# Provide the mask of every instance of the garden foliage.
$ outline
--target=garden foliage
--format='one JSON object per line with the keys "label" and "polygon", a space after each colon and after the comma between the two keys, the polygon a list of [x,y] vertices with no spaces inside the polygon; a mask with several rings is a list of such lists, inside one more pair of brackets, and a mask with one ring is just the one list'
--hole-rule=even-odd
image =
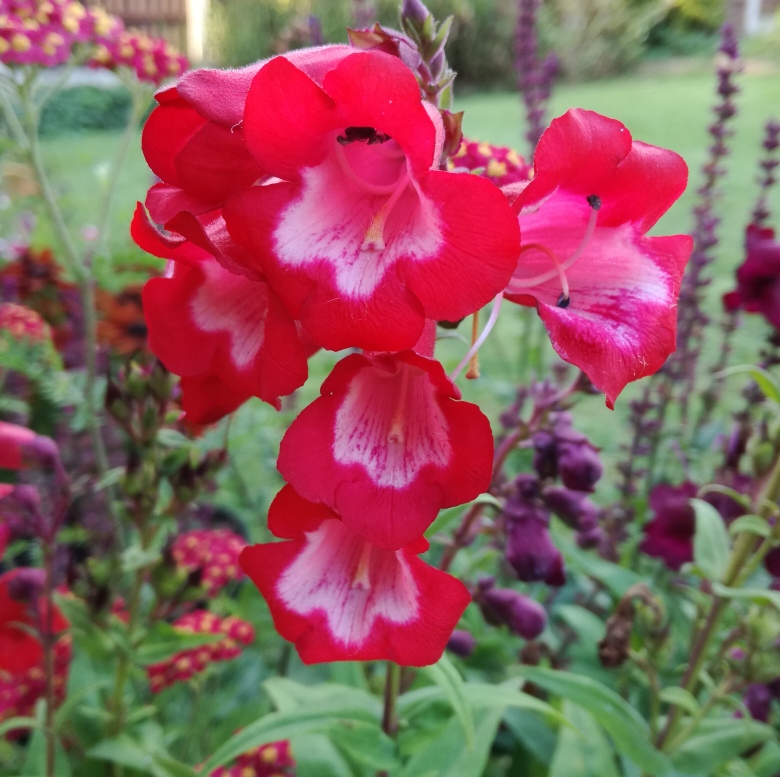
{"label": "garden foliage", "polygon": [[[740,55],[732,29],[722,30],[710,153],[699,175],[692,236],[657,234],[656,223],[687,188],[689,169],[679,154],[635,139],[621,121],[577,108],[550,120],[545,108],[561,58],[587,55],[573,42],[557,57],[540,55],[538,1],[520,0],[516,35],[517,75],[527,114],[529,156],[462,137],[462,114],[451,113],[456,76],[445,47],[459,20],[438,22],[420,0],[404,1],[398,29],[366,20],[349,31],[349,43],[300,48],[235,70],[191,69],[165,43],[126,32],[117,20],[72,1],[5,0],[8,23],[0,32],[0,80],[15,201],[41,202],[59,240],[55,250],[29,245],[29,220],[4,238],[0,290],[0,770],[3,777],[133,776],[174,777],[511,777],[515,775],[776,777],[780,772],[780,318],[780,252],[772,197],[780,158],[780,123],[767,121],[744,257],[720,312],[707,304],[733,118],[738,110]],[[63,84],[43,76],[54,66],[82,63],[115,69],[130,99],[97,226],[75,233],[41,154],[40,137]],[[479,351],[499,319],[528,313],[521,346],[534,349],[530,326],[551,342],[549,367],[539,361],[498,412],[463,399],[464,381],[480,379]],[[147,113],[140,146],[155,178],[128,229],[149,260],[129,268],[106,252],[106,233],[122,161]],[[582,431],[588,396],[599,394],[611,410],[634,380],[643,390],[610,431],[623,452],[616,473],[605,468],[599,447]],[[639,25],[619,39],[641,39],[657,6],[646,5],[648,16],[592,13],[593,38],[616,58],[626,53],[601,23]],[[732,350],[744,315],[760,317],[766,342],[754,344],[754,364],[733,363]],[[251,491],[268,507],[248,521],[224,507]],[[278,410],[278,421],[262,426],[250,409]],[[113,281],[98,288],[98,260],[109,263]],[[742,391],[736,410],[723,394],[726,384]],[[324,32],[313,18],[300,42]]]}

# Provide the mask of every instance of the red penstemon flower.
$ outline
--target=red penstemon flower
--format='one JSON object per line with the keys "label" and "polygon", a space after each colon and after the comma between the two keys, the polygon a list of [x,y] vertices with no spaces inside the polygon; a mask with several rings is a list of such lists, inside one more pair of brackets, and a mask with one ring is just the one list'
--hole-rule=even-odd
{"label": "red penstemon flower", "polygon": [[440,659],[450,635],[471,597],[461,582],[416,558],[429,547],[422,536],[401,550],[387,550],[376,547],[351,530],[329,507],[304,500],[291,486],[286,486],[272,503],[268,517],[270,532],[289,541],[251,546],[243,550],[239,562],[267,600],[278,632],[294,643],[304,663],[345,660],[392,660],[402,665],[424,666]]}
{"label": "red penstemon flower", "polygon": [[530,183],[505,189],[519,217],[522,233],[520,262],[505,292],[508,299],[536,307],[561,358],[580,367],[605,395],[610,408],[627,383],[656,372],[675,348],[676,306],[683,271],[693,245],[689,235],[646,237],[647,232],[682,193],[687,181],[687,166],[676,153],[634,141],[622,123],[578,108],[554,120],[542,137],[535,154],[534,175]]}
{"label": "red penstemon flower", "polygon": [[[439,111],[422,99],[417,79],[402,60],[385,52],[338,46],[296,52],[235,71],[195,71],[161,94],[144,136],[144,151],[162,183],[153,187],[133,223],[133,235],[141,247],[170,261],[166,277],[150,280],[143,294],[152,350],[182,378],[185,411],[192,420],[215,420],[253,394],[272,403],[304,383],[306,358],[318,347],[364,349],[339,361],[314,402],[293,422],[281,444],[278,468],[288,482],[269,508],[269,529],[282,541],[244,548],[238,563],[266,597],[278,631],[295,644],[304,662],[387,659],[416,667],[437,661],[471,596],[461,583],[417,558],[428,547],[423,535],[441,508],[467,502],[488,488],[494,451],[489,423],[476,406],[466,403],[433,355],[434,320],[458,320],[501,296],[537,307],[561,356],[583,368],[612,403],[625,383],[656,370],[674,346],[674,306],[691,241],[686,237],[647,238],[646,233],[685,187],[686,167],[676,154],[633,142],[622,124],[583,110],[554,121],[537,149],[534,177],[512,151],[466,143],[447,171],[443,156],[444,124]],[[162,687],[165,672],[191,673],[191,655],[154,672],[153,684]],[[496,305],[475,351],[499,313]],[[462,173],[480,168],[482,177]]]}
{"label": "red penstemon flower", "polygon": [[224,212],[229,231],[248,251],[288,308],[322,346],[335,350],[352,346],[375,350],[399,350],[415,346],[426,318],[456,320],[483,306],[504,286],[517,262],[517,226],[494,186],[474,176],[463,176],[439,170],[444,128],[438,111],[422,101],[415,77],[397,57],[372,50],[350,54],[324,76],[321,87],[289,60],[275,57],[256,74],[247,99],[243,128],[248,148],[260,166],[282,182],[252,187],[227,199]]}
{"label": "red penstemon flower", "polygon": [[399,354],[352,355],[339,362],[321,388],[322,397],[306,408],[290,426],[281,444],[278,466],[284,478],[305,498],[326,503],[338,513],[345,525],[379,547],[398,550],[422,535],[442,508],[467,502],[487,490],[492,473],[493,443],[489,422],[476,405],[460,401],[459,389],[448,379],[439,363],[408,350]]}
{"label": "red penstemon flower", "polygon": [[[150,253],[172,260],[166,277],[148,280],[143,292],[144,308],[149,330],[150,347],[170,371],[182,377],[182,405],[188,419],[194,423],[209,423],[234,410],[251,396],[256,396],[278,407],[279,397],[290,393],[303,384],[307,375],[306,356],[295,325],[265,281],[233,273],[218,262],[210,252],[178,235],[161,235],[152,225],[139,204],[132,226],[132,233],[137,243]],[[228,253],[234,248],[217,219],[202,227],[204,239]]]}
{"label": "red penstemon flower", "polygon": [[34,634],[51,623],[52,633],[56,635],[66,630],[70,624],[55,605],[50,612],[43,597],[36,594],[32,596],[32,602],[23,596],[16,597],[14,586],[24,587],[22,578],[28,571],[18,568],[0,575],[0,672],[15,675],[26,672],[40,664],[43,658],[43,650],[40,640]]}

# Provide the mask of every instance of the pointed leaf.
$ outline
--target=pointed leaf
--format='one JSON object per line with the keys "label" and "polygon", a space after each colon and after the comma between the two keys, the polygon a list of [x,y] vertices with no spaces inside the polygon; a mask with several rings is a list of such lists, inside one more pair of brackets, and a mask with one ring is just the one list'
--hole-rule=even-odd
{"label": "pointed leaf", "polygon": [[603,685],[587,677],[539,667],[522,667],[523,674],[527,679],[551,693],[574,702],[587,710],[612,738],[614,747],[641,768],[657,777],[668,774],[670,766],[668,758],[651,744],[649,726],[636,710],[615,692]]}
{"label": "pointed leaf", "polygon": [[456,717],[460,721],[467,744],[472,745],[474,738],[474,720],[471,708],[466,698],[464,681],[445,653],[437,663],[422,670],[433,682],[441,688],[451,705]]}
{"label": "pointed leaf", "polygon": [[725,718],[720,725],[693,736],[680,746],[672,759],[675,769],[684,774],[708,775],[757,744],[770,740],[775,734],[770,726],[748,719]]}
{"label": "pointed leaf", "polygon": [[721,515],[712,505],[699,499],[691,499],[690,503],[694,510],[696,518],[696,528],[694,536],[694,563],[705,575],[710,581],[718,581],[722,579],[728,565],[730,550],[728,534],[725,524]]}

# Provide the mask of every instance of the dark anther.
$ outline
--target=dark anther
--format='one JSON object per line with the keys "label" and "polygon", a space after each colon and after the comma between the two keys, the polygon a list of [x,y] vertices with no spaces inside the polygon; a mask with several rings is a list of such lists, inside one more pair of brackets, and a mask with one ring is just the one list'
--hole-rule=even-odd
{"label": "dark anther", "polygon": [[587,196],[587,201],[590,207],[594,210],[598,211],[601,207],[601,200],[599,196],[595,194]]}
{"label": "dark anther", "polygon": [[390,140],[390,135],[383,133],[378,133],[376,129],[372,127],[347,127],[344,135],[337,136],[337,142],[342,145],[347,145],[356,142],[366,142],[370,145],[379,143],[383,143]]}
{"label": "dark anther", "polygon": [[557,301],[556,306],[564,309],[569,307],[571,301],[570,297],[566,297],[562,292]]}

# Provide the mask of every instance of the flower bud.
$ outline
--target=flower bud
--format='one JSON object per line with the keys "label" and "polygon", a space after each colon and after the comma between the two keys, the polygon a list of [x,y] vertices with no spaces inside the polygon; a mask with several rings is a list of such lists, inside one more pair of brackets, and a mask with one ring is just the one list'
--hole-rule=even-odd
{"label": "flower bud", "polygon": [[546,613],[543,607],[537,602],[511,589],[497,589],[493,588],[483,594],[479,603],[482,609],[483,614],[488,623],[495,625],[507,625],[513,632],[526,639],[534,639],[542,633],[546,625]]}
{"label": "flower bud", "polygon": [[561,478],[566,487],[578,491],[592,492],[596,484],[603,474],[603,466],[595,448],[588,443],[582,444],[565,444],[561,446],[558,461],[558,466]]}
{"label": "flower bud", "polygon": [[533,465],[540,478],[552,478],[556,477],[558,473],[557,452],[556,440],[551,432],[543,430],[533,434],[533,443],[535,451]]}
{"label": "flower bud", "polygon": [[426,6],[419,0],[404,0],[402,7],[401,14],[402,19],[409,21],[416,28],[421,29],[430,15],[430,13]]}
{"label": "flower bud", "polygon": [[763,684],[752,684],[747,687],[744,694],[743,701],[753,719],[766,723],[769,718],[772,696],[769,688]]}
{"label": "flower bud", "polygon": [[566,488],[554,486],[544,490],[542,498],[547,507],[559,518],[572,528],[582,531],[588,531],[598,524],[598,507],[586,497],[584,493],[570,490]]}
{"label": "flower bud", "polygon": [[471,656],[476,646],[476,641],[472,634],[464,630],[456,629],[452,634],[446,646],[449,651],[462,658],[467,658]]}
{"label": "flower bud", "polygon": [[16,569],[12,579],[8,580],[8,593],[11,599],[17,601],[26,603],[31,606],[35,603],[42,594],[45,582],[45,573],[43,569],[28,567]]}
{"label": "flower bud", "polygon": [[519,579],[527,582],[544,581],[551,585],[562,585],[565,580],[561,553],[552,542],[546,523],[535,518],[510,521],[508,526],[506,558],[515,571]]}
{"label": "flower bud", "polygon": [[766,554],[764,561],[764,565],[768,573],[773,577],[780,578],[780,547],[775,547]]}

